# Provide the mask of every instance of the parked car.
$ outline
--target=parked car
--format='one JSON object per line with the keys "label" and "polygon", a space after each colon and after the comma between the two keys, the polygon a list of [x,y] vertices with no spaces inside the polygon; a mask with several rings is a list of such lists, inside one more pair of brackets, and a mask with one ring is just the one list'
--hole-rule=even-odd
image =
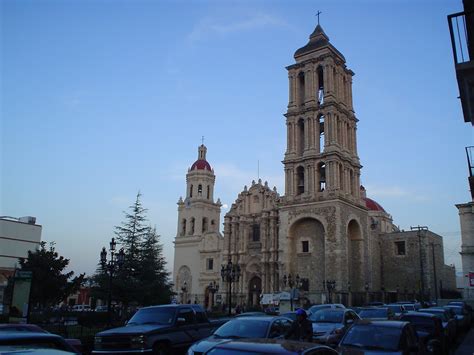
{"label": "parked car", "polygon": [[246,312],[235,315],[235,317],[248,317],[263,316],[267,316],[269,315],[264,312],[254,311],[256,312]]}
{"label": "parked car", "polygon": [[360,318],[364,319],[377,320],[390,320],[394,319],[394,314],[392,310],[390,308],[386,307],[366,307],[368,308],[363,308],[359,309],[359,312],[357,312]]}
{"label": "parked car", "polygon": [[419,339],[417,333],[412,324],[408,322],[396,321],[380,321],[362,320],[357,322],[349,329],[341,340],[337,349],[340,355],[351,354],[370,354],[374,353],[393,354],[407,355],[424,354],[424,347],[419,343]]}
{"label": "parked car", "polygon": [[430,352],[436,354],[444,354],[447,350],[446,336],[444,334],[441,319],[434,315],[429,313],[417,312],[408,312],[403,314],[400,319],[402,321],[407,321],[413,324],[414,327],[423,346]]}
{"label": "parked car", "polygon": [[107,312],[108,310],[108,306],[106,305],[99,305],[101,306],[96,306],[95,311],[96,312]]}
{"label": "parked car", "polygon": [[310,307],[307,311],[307,312],[309,316],[320,310],[325,309],[345,309],[346,307],[342,304],[321,304],[319,305],[314,305]]}
{"label": "parked car", "polygon": [[420,309],[414,306],[416,305],[413,303],[403,303],[405,304],[401,304],[405,312],[406,311],[416,311]]}
{"label": "parked car", "polygon": [[288,318],[294,321],[296,321],[297,317],[297,315],[296,311],[291,311],[293,312],[287,312],[280,315],[280,316]]}
{"label": "parked car", "polygon": [[213,321],[208,319],[205,311],[200,305],[194,304],[184,305],[171,304],[167,305],[145,307],[138,310],[125,326],[104,331],[96,334],[93,354],[115,354],[119,352],[152,352],[164,354],[173,354],[185,350],[195,342],[208,337],[220,326],[225,323],[226,319]]}
{"label": "parked car", "polygon": [[352,310],[346,309],[324,309],[310,315],[309,319],[313,324],[313,341],[332,346],[336,346],[346,331],[355,321],[360,319],[359,315]]}
{"label": "parked car", "polygon": [[213,355],[246,354],[271,354],[294,355],[337,355],[337,352],[329,347],[323,345],[311,343],[280,339],[238,339],[221,343],[205,354]]}
{"label": "parked car", "polygon": [[255,317],[240,317],[232,319],[217,329],[211,336],[192,345],[188,351],[188,355],[201,354],[206,353],[212,349],[217,345],[233,339],[252,338],[274,338],[283,337],[290,329],[292,321],[285,317],[277,316],[273,317],[269,316],[263,317],[257,316]]}
{"label": "parked car", "polygon": [[69,353],[80,354],[60,336],[58,335],[41,332],[19,331],[2,331],[0,334],[0,353],[13,353],[19,351],[26,352],[32,349],[46,349],[44,353],[50,353],[54,350],[61,350]]}
{"label": "parked car", "polygon": [[463,306],[459,305],[447,305],[446,307],[451,309],[455,312],[458,326],[461,330],[465,330],[469,329],[471,322],[470,314],[469,313]]}
{"label": "parked car", "polygon": [[401,315],[405,312],[405,308],[404,308],[403,304],[395,303],[397,304],[389,304],[385,306],[390,309],[393,312],[394,316],[395,319],[399,319]]}
{"label": "parked car", "polygon": [[72,311],[75,312],[87,312],[92,311],[91,307],[88,305],[75,305],[72,307]]}
{"label": "parked car", "polygon": [[419,310],[419,312],[429,313],[433,314],[437,316],[441,319],[443,327],[444,333],[447,337],[448,344],[454,344],[456,336],[456,322],[453,318],[452,320],[449,313],[445,308],[438,308],[432,307],[434,308],[424,308]]}
{"label": "parked car", "polygon": [[[0,324],[0,332],[29,332],[44,333],[48,334],[50,333],[36,325],[32,324],[15,324],[10,323],[6,324]],[[80,339],[74,339],[70,338],[65,340],[77,353],[82,353],[83,348],[82,343]]]}

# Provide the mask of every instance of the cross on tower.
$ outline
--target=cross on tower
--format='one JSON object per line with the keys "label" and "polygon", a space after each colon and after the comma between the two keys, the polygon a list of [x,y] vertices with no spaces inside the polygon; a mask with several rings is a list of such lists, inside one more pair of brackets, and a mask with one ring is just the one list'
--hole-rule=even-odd
{"label": "cross on tower", "polygon": [[320,23],[320,14],[322,14],[322,12],[318,10],[318,11],[316,15],[318,18],[318,26]]}
{"label": "cross on tower", "polygon": [[202,136],[202,145],[204,145],[204,136]]}

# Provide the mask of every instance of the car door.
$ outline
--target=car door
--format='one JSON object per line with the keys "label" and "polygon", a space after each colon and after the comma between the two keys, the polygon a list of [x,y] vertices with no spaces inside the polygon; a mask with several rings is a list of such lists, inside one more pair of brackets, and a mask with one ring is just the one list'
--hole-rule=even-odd
{"label": "car door", "polygon": [[190,307],[184,307],[179,309],[177,313],[176,330],[174,339],[173,343],[173,347],[183,349],[188,347],[196,341],[199,340],[199,332],[197,324],[195,318],[195,314],[194,310]]}

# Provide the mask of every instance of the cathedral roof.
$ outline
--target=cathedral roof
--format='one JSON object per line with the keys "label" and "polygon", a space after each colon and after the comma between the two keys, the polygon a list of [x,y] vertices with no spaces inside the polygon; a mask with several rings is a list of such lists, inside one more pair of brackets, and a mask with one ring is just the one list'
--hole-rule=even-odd
{"label": "cathedral roof", "polygon": [[202,159],[197,159],[192,165],[190,169],[191,170],[205,170],[212,171],[212,169],[210,165],[207,161]]}
{"label": "cathedral roof", "polygon": [[327,47],[331,49],[345,61],[344,57],[329,41],[329,37],[325,33],[321,26],[318,24],[313,32],[309,38],[309,42],[304,46],[300,48],[295,52],[294,56],[295,60],[298,57],[325,47]]}
{"label": "cathedral roof", "polygon": [[372,211],[377,211],[386,212],[382,206],[378,203],[370,198],[364,197],[364,200],[367,208]]}

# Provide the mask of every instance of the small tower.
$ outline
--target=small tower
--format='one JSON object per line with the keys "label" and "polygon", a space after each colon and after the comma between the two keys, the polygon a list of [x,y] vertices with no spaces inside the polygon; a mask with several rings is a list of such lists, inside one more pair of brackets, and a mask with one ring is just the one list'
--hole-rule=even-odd
{"label": "small tower", "polygon": [[204,303],[206,295],[205,289],[211,280],[218,282],[218,266],[220,262],[219,254],[214,255],[219,249],[222,238],[219,233],[219,227],[221,204],[220,200],[214,201],[214,191],[215,177],[213,169],[206,159],[207,148],[203,144],[198,147],[198,158],[188,170],[186,177],[186,195],[184,199],[180,197],[178,201],[178,221],[175,242],[174,276],[175,282],[175,291],[182,296],[180,302],[196,301]]}

